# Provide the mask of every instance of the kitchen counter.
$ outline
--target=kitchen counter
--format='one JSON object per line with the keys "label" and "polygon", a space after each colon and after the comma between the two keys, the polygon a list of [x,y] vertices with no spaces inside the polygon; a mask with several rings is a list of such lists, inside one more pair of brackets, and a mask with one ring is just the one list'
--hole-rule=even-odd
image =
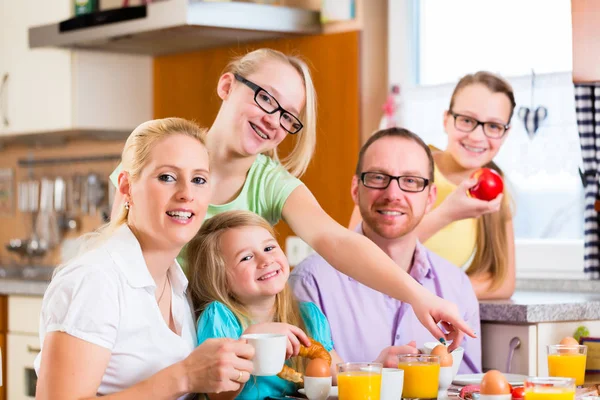
{"label": "kitchen counter", "polygon": [[482,322],[520,323],[524,324],[546,322],[593,320],[600,320],[600,294],[596,293],[574,292],[559,292],[525,291],[520,290],[515,292],[511,299],[506,300],[480,301],[480,317]]}
{"label": "kitchen counter", "polygon": [[39,296],[43,296],[50,282],[48,281],[33,280],[19,279],[0,279],[0,295],[18,295]]}

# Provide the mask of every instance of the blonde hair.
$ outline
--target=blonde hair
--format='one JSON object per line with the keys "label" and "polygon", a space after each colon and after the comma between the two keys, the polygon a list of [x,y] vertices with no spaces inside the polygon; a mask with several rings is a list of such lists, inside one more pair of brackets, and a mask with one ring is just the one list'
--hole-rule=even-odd
{"label": "blonde hair", "polygon": [[[219,214],[205,221],[200,230],[188,244],[186,251],[186,264],[188,268],[189,283],[194,311],[197,319],[209,304],[215,301],[221,302],[231,310],[245,330],[252,323],[253,317],[249,313],[245,305],[240,302],[230,290],[227,281],[227,268],[221,247],[222,236],[230,229],[249,227],[259,227],[265,229],[275,238],[275,232],[272,226],[262,217],[249,211],[228,211]],[[298,303],[292,294],[290,287],[287,283],[282,291],[275,296],[274,322],[287,323],[305,329]],[[296,363],[295,368],[300,367]]]}
{"label": "blonde hair", "polygon": [[[290,56],[276,50],[266,48],[262,48],[237,57],[228,63],[223,72],[238,74],[245,77],[259,70],[264,63],[271,60],[287,63],[295,69],[303,79],[306,97],[305,105],[299,117],[303,125],[303,129],[294,136],[295,142],[293,149],[287,157],[280,162],[294,176],[299,177],[304,174],[310,162],[316,146],[316,121],[317,117],[316,102],[316,94],[310,71],[305,61],[296,56]],[[266,154],[276,161],[280,161],[276,148]]]}
{"label": "blonde hair", "polygon": [[[499,212],[487,214],[477,219],[476,251],[472,262],[466,272],[470,276],[489,274],[492,281],[489,290],[497,289],[507,276],[509,259],[506,251],[508,240],[506,229],[506,224],[512,217],[511,207],[505,184],[504,194]],[[469,74],[460,79],[453,92],[450,103],[449,110],[453,107],[455,99],[464,88],[476,84],[483,85],[493,93],[501,93],[506,95],[511,107],[508,124],[512,117],[516,103],[511,85],[501,77],[492,73],[484,71],[480,71],[474,74]],[[491,160],[485,167],[495,170],[504,177],[503,171]]]}
{"label": "blonde hair", "polygon": [[[180,118],[166,118],[164,119],[151,120],[141,124],[133,130],[126,141],[122,154],[122,171],[128,172],[130,181],[136,181],[139,177],[141,172],[149,161],[150,153],[156,144],[161,140],[174,134],[182,134],[194,138],[205,146],[205,139],[206,129],[200,128],[196,123]],[[88,251],[98,246],[103,242],[122,225],[128,222],[128,209],[123,207],[118,217],[99,228],[94,232],[84,235],[82,245],[78,254]],[[54,273],[55,273],[63,266],[58,266]]]}

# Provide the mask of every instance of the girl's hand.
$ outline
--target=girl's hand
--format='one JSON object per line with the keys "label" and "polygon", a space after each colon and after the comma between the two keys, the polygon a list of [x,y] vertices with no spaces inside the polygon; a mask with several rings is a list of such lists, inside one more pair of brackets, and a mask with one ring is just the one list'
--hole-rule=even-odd
{"label": "girl's hand", "polygon": [[382,351],[374,362],[378,363],[382,363],[384,368],[398,368],[398,355],[403,354],[418,354],[419,352],[416,346],[416,342],[411,340],[407,345],[397,346],[391,346],[384,349]]}
{"label": "girl's hand", "polygon": [[450,222],[469,218],[476,218],[486,214],[496,212],[500,210],[503,194],[501,194],[493,200],[489,201],[480,200],[473,197],[468,197],[467,190],[477,184],[477,179],[466,179],[458,185],[456,189],[444,200],[440,206],[444,208],[445,213],[450,221]]}
{"label": "girl's hand", "polygon": [[[442,338],[447,341],[452,340],[452,342],[448,349],[449,352],[459,347],[463,339],[465,333],[471,337],[476,338],[475,334],[465,321],[461,318],[456,305],[429,292],[425,293],[423,292],[422,296],[418,297],[411,304],[416,316],[422,324],[435,338],[440,339]],[[447,333],[443,332],[437,324],[440,323]]]}
{"label": "girl's hand", "polygon": [[239,390],[248,380],[253,370],[253,365],[251,360],[254,355],[254,348],[243,340],[236,340],[224,338],[207,340],[195,349],[187,358],[182,361],[187,380],[187,392],[192,393],[219,393]]}
{"label": "girl's hand", "polygon": [[262,323],[253,325],[246,329],[244,334],[251,333],[261,333],[282,334],[288,336],[288,343],[286,353],[286,358],[297,356],[299,352],[301,344],[307,347],[311,346],[310,340],[304,331],[296,326],[285,323]]}

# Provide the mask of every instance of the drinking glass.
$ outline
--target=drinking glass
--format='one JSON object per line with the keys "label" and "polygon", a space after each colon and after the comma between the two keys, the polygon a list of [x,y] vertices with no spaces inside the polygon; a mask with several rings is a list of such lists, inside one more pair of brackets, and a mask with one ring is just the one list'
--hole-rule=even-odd
{"label": "drinking glass", "polygon": [[398,355],[399,361],[398,368],[404,370],[403,399],[436,399],[438,394],[438,390],[440,367],[440,360],[439,356],[415,354]]}
{"label": "drinking glass", "polygon": [[575,378],[557,377],[530,377],[525,379],[525,400],[575,400]]}
{"label": "drinking glass", "polygon": [[587,346],[583,345],[548,345],[547,348],[549,377],[563,377],[574,378],[576,386],[580,386],[584,384],[586,364]]}
{"label": "drinking glass", "polygon": [[379,363],[366,363],[349,362],[337,364],[337,369],[338,373],[337,377],[338,391],[338,396],[339,400],[379,400],[381,387],[383,365]]}

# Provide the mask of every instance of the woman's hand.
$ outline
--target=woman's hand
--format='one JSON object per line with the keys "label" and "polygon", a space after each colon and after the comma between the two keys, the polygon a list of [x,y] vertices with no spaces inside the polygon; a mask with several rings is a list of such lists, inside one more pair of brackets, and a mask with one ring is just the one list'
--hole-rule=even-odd
{"label": "woman's hand", "polygon": [[480,200],[473,197],[468,196],[467,192],[469,188],[474,187],[477,183],[477,179],[466,179],[458,185],[456,189],[446,197],[439,207],[443,209],[444,213],[450,221],[450,222],[470,218],[476,218],[486,214],[496,212],[500,210],[503,194],[501,194],[493,200],[489,201]]}
{"label": "woman's hand", "polygon": [[307,347],[311,346],[310,340],[304,331],[298,327],[285,323],[262,323],[253,325],[247,328],[244,334],[253,333],[261,333],[282,334],[288,336],[288,341],[286,353],[286,358],[297,356],[299,352],[301,344]]}
{"label": "woman's hand", "polygon": [[[472,330],[460,316],[457,306],[453,303],[441,298],[430,292],[423,291],[421,296],[411,303],[413,309],[416,316],[423,325],[437,339],[443,338],[447,341],[453,340],[448,350],[451,351],[459,347],[463,339],[465,333],[471,337],[475,338],[476,336]],[[445,332],[436,324],[440,323],[446,332]]]}
{"label": "woman's hand", "polygon": [[254,348],[243,340],[223,339],[208,339],[199,346],[182,362],[187,378],[187,393],[216,393],[238,391],[248,380],[253,370],[253,365],[251,360],[254,355]]}
{"label": "woman's hand", "polygon": [[416,342],[411,340],[407,345],[397,346],[391,346],[383,349],[377,358],[374,362],[378,363],[382,363],[384,368],[398,368],[398,355],[403,354],[418,354],[419,352],[416,346]]}

